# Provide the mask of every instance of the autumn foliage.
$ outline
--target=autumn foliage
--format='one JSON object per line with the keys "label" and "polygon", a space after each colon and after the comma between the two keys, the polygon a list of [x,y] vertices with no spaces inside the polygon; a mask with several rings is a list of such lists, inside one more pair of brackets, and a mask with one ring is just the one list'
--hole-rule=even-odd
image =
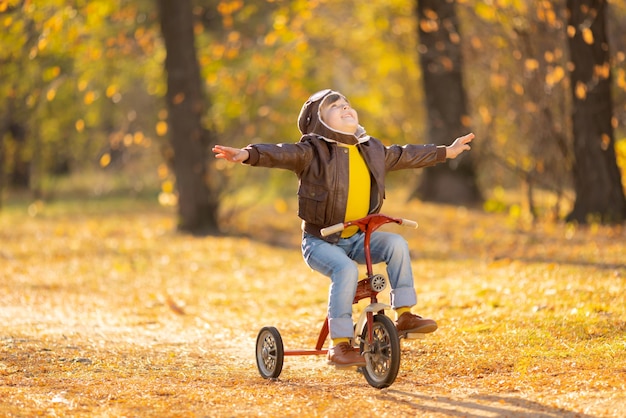
{"label": "autumn foliage", "polygon": [[[0,114],[0,187],[2,200],[12,187],[26,187],[36,197],[54,196],[57,176],[93,170],[115,171],[141,160],[145,172],[158,177],[162,190],[161,203],[177,205],[176,181],[172,168],[173,150],[166,137],[171,133],[166,96],[168,82],[163,70],[166,54],[155,3],[149,0],[95,1],[33,0],[0,0]],[[311,92],[328,86],[347,92],[369,133],[390,143],[432,142],[427,133],[419,54],[418,26],[429,33],[438,29],[438,15],[429,9],[421,22],[416,21],[414,0],[341,1],[317,0],[276,1],[209,0],[193,3],[193,27],[200,75],[207,102],[201,123],[221,141],[239,147],[254,141],[297,141],[295,122],[300,105]],[[477,182],[487,198],[494,187],[530,188],[529,197],[537,188],[553,190],[566,205],[573,199],[571,172],[573,164],[569,73],[568,32],[564,3],[498,0],[480,2],[456,1],[460,30],[450,41],[461,46],[469,112],[461,124],[478,135],[473,152],[478,167]],[[626,104],[626,46],[623,35],[626,12],[624,1],[610,1],[607,20],[610,60],[596,70],[602,75],[611,70],[616,148],[624,149]],[[241,177],[223,170],[222,175],[234,185],[241,185]],[[225,179],[215,175],[211,182],[221,184]],[[134,187],[140,191],[146,184],[138,183]]]}

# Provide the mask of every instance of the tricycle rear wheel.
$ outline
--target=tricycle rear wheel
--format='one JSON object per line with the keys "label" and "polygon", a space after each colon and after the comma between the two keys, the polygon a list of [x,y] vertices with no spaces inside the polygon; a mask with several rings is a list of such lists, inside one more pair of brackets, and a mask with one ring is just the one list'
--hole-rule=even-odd
{"label": "tricycle rear wheel", "polygon": [[257,337],[256,344],[256,361],[259,372],[263,378],[267,379],[278,378],[282,370],[284,357],[284,348],[282,339],[278,330],[274,327],[270,326],[266,326],[261,329]]}

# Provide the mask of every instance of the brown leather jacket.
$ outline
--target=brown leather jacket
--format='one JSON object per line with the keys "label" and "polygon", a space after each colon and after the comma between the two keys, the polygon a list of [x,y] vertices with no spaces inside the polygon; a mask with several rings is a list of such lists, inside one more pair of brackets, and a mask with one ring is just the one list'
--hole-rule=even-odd
{"label": "brown leather jacket", "polygon": [[[321,237],[320,229],[344,221],[348,191],[348,150],[317,135],[309,134],[302,137],[299,143],[291,144],[256,144],[246,147],[250,156],[244,163],[254,166],[288,169],[292,171],[299,177],[298,204],[298,215],[303,221],[303,230],[329,242],[335,242],[339,240],[340,233],[327,237]],[[371,178],[370,208],[368,213],[379,213],[385,197],[385,174],[390,171],[431,166],[446,160],[446,151],[444,146],[411,144],[402,146],[397,145],[385,146],[378,140],[368,136],[358,147],[369,169]]]}

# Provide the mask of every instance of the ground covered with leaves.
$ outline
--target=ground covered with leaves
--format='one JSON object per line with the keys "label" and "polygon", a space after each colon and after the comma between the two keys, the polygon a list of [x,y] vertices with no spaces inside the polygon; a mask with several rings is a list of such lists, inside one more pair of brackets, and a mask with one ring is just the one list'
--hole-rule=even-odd
{"label": "ground covered with leaves", "polygon": [[261,326],[274,325],[280,330],[286,348],[313,348],[325,313],[328,280],[305,267],[299,251],[298,221],[291,207],[256,208],[254,215],[228,226],[238,235],[195,237],[176,233],[174,212],[143,202],[109,200],[7,206],[0,215],[0,414],[4,416],[263,416],[588,417],[621,417],[626,415],[626,234],[625,228],[525,222],[508,214],[487,214],[478,210],[414,203],[385,207],[389,214],[417,220],[421,228],[412,231],[391,225],[388,229],[403,234],[410,243],[419,303],[414,311],[438,321],[440,329],[423,340],[403,341],[401,369],[393,386],[383,390],[373,389],[357,371],[339,371],[326,365],[324,357],[309,356],[287,357],[279,380],[262,380],[255,366],[255,338]]}

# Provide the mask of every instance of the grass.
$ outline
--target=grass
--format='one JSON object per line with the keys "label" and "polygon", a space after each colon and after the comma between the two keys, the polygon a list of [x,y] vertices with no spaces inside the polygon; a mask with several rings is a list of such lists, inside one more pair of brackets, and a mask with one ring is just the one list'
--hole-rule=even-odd
{"label": "grass", "polygon": [[[199,238],[175,233],[175,213],[143,199],[101,198],[94,200],[29,204],[7,204],[0,214],[0,407],[2,416],[329,416],[461,416],[620,417],[626,415],[626,231],[621,227],[563,225],[551,223],[529,224],[522,219],[463,208],[415,203],[394,205],[390,197],[385,212],[420,221],[420,228],[414,231],[391,226],[387,229],[404,234],[410,244],[419,303],[415,311],[438,321],[441,329],[424,340],[404,341],[400,373],[392,387],[381,391],[371,388],[360,374],[329,368],[322,357],[288,357],[280,379],[266,382],[257,374],[253,346],[259,328],[272,324],[280,330],[287,348],[313,348],[325,312],[328,280],[306,268],[299,251],[299,224],[292,201],[252,207],[227,223],[232,236]],[[257,220],[268,219],[267,229]]]}

